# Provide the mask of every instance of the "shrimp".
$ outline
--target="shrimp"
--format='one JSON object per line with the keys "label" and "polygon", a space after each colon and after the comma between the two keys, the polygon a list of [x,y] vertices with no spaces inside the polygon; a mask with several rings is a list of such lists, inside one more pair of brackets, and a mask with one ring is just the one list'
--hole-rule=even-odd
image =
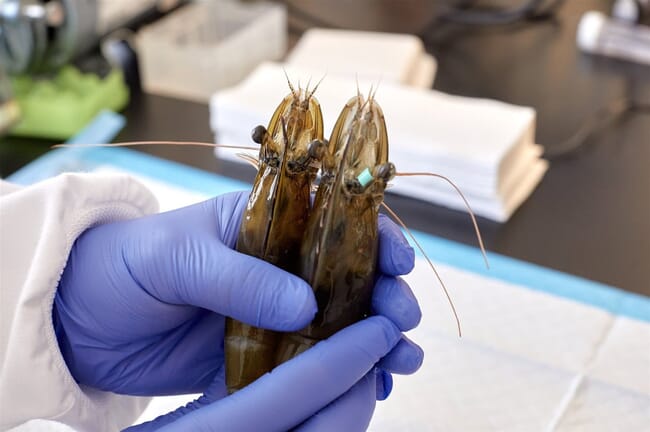
{"label": "shrimp", "polygon": [[[284,98],[271,118],[268,128],[257,126],[252,133],[253,140],[259,144],[258,172],[243,215],[236,247],[238,251],[264,260],[293,273],[298,270],[300,248],[310,209],[310,199],[311,187],[318,170],[318,163],[325,151],[326,144],[323,140],[323,123],[320,105],[313,95],[317,86],[311,91],[300,89],[296,91],[289,81],[291,93]],[[260,329],[228,318],[226,322],[225,351],[226,381],[229,394],[239,390],[272,369],[277,340],[277,332]]]}

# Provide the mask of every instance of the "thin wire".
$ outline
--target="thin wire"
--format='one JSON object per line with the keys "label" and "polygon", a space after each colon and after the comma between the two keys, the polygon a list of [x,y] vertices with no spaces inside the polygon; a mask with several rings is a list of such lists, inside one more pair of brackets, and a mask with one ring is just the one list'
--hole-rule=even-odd
{"label": "thin wire", "polygon": [[468,201],[458,186],[457,186],[448,178],[442,175],[433,173],[425,172],[413,172],[411,173],[397,173],[394,175],[399,176],[407,177],[414,176],[427,176],[439,178],[444,180],[453,187],[462,199],[467,209],[473,224],[476,236],[482,253],[486,268],[490,268],[485,247],[482,238],[474,213]]}
{"label": "thin wire", "polygon": [[291,2],[285,2],[289,10],[290,14],[293,14],[298,20],[302,21],[307,24],[307,28],[314,26],[328,28],[343,28],[338,25],[334,23],[330,22],[324,20],[312,13],[307,11],[296,5]]}
{"label": "thin wire", "polygon": [[443,281],[435,267],[416,238],[397,214],[383,201],[382,205],[389,213],[405,230],[423,255],[428,264],[434,273],[444,292],[451,308],[457,324],[458,336],[462,338],[462,331],[459,317],[450,295]]}
{"label": "thin wire", "polygon": [[517,7],[510,9],[499,9],[491,10],[487,9],[455,8],[438,17],[438,20],[467,25],[500,25],[509,24],[523,20],[543,19],[552,16],[554,10],[560,6],[566,0],[551,0],[547,7],[543,7],[546,0],[530,0]]}
{"label": "thin wire", "polygon": [[627,98],[623,98],[615,101],[606,106],[599,109],[583,122],[581,126],[571,136],[552,148],[545,150],[544,157],[549,160],[559,160],[573,155],[578,150],[585,146],[589,142],[589,138],[598,131],[603,129],[622,116],[628,113],[650,113],[650,104],[641,103],[637,103]]}
{"label": "thin wire", "polygon": [[255,168],[256,170],[259,169],[259,162],[257,158],[249,154],[245,153],[237,153],[236,156],[243,160],[245,162],[246,162]]}

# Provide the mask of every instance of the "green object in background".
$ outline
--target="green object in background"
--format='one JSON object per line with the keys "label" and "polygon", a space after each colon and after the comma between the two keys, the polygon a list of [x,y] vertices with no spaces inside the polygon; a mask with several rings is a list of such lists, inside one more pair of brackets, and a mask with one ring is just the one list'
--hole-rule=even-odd
{"label": "green object in background", "polygon": [[10,132],[11,135],[54,139],[63,141],[73,136],[87,124],[103,109],[118,111],[125,107],[129,99],[129,93],[120,70],[114,69],[103,79],[93,74],[84,74],[72,66],[65,66],[51,79],[35,79],[29,76],[12,77],[13,91],[21,113],[21,119]]}

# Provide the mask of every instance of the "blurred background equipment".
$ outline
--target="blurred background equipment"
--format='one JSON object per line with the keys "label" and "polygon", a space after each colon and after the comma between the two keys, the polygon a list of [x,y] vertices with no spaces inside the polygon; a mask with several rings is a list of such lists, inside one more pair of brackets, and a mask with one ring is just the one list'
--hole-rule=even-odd
{"label": "blurred background equipment", "polygon": [[[506,25],[522,21],[534,22],[552,18],[557,8],[563,4],[565,0],[518,0],[514,1],[484,0],[405,0],[397,2],[390,0],[363,0],[352,2],[344,0],[331,0],[327,2],[316,0],[279,0],[288,5],[290,16],[290,23],[292,31],[300,33],[312,27],[365,30],[417,34],[426,39],[427,34],[438,31],[441,26],[451,23],[470,26]],[[355,18],[365,13],[368,18],[362,21]]]}
{"label": "blurred background equipment", "polygon": [[142,29],[137,36],[137,41],[144,89],[150,92],[206,102],[212,93],[219,89],[236,84],[244,78],[262,61],[280,59],[285,55],[287,48],[287,18],[284,6],[267,1],[242,2],[234,0],[212,0],[193,3]]}
{"label": "blurred background equipment", "polygon": [[155,19],[190,0],[3,0],[0,4],[0,61],[10,74],[47,72],[54,71],[97,46],[99,39],[120,28],[132,28]]}
{"label": "blurred background equipment", "polygon": [[610,19],[604,14],[593,10],[584,14],[580,22],[577,34],[577,44],[585,52],[618,58],[639,63],[650,65],[650,27],[625,20]]}
{"label": "blurred background equipment", "polygon": [[619,20],[625,21],[629,23],[650,24],[650,0],[616,0],[612,10],[612,16]]}
{"label": "blurred background equipment", "polygon": [[[599,11],[588,11],[583,14],[578,24],[576,32],[576,42],[579,49],[589,54],[637,63],[646,68],[650,63],[650,0],[616,0],[611,9],[612,18]],[[558,142],[544,153],[544,157],[552,161],[572,157],[594,138],[596,134],[628,115],[650,113],[650,101],[636,90],[637,85],[636,80],[624,79],[624,85],[626,89],[625,96],[599,107],[586,117],[575,131],[567,138]]]}
{"label": "blurred background equipment", "polygon": [[71,66],[65,66],[46,79],[24,75],[14,77],[12,83],[20,107],[21,119],[11,130],[11,134],[17,136],[40,137],[64,141],[74,135],[80,130],[101,111],[105,109],[119,111],[125,107],[129,97],[128,90],[124,84],[122,72],[118,69],[113,69],[105,76],[101,78],[92,73],[83,73]]}
{"label": "blurred background equipment", "polygon": [[8,76],[5,73],[1,63],[0,65],[0,138],[4,135],[13,124],[17,121],[19,114],[18,106],[14,99],[11,88]]}
{"label": "blurred background equipment", "polygon": [[[140,26],[183,4],[187,0],[128,0],[3,0],[0,4],[0,62],[12,76],[9,81],[22,117],[10,130],[11,135],[64,140],[72,136],[103,109],[122,110],[129,100],[128,84],[133,92],[139,90],[139,74],[135,54],[124,41],[115,39],[113,30],[124,27],[136,29]],[[107,60],[96,53],[101,40]]]}
{"label": "blurred background equipment", "polygon": [[40,72],[56,70],[72,59],[74,55],[86,49],[94,39],[97,13],[95,0],[57,0],[48,2],[33,0],[4,0],[0,5],[0,60],[11,74]]}

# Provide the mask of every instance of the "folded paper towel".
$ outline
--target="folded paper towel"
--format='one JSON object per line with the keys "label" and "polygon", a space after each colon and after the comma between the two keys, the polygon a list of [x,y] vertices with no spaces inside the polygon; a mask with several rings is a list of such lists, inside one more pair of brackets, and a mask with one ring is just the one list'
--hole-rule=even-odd
{"label": "folded paper towel", "polygon": [[[390,146],[390,157],[400,172],[425,171],[440,173],[450,178],[465,192],[472,203],[483,200],[489,203],[475,206],[477,214],[498,221],[505,221],[532,191],[546,170],[547,164],[539,159],[539,153],[534,145],[535,113],[533,109],[490,100],[452,96],[432,90],[423,90],[397,84],[383,83],[376,96],[384,112],[387,123]],[[257,124],[266,125],[270,115],[287,92],[285,70],[293,81],[306,83],[314,73],[273,63],[265,63],[256,69],[245,81],[234,87],[216,93],[211,100],[211,125],[219,144],[241,145],[250,143],[250,130]],[[333,75],[324,79],[315,95],[321,103],[327,137],[341,109],[357,89],[354,79]],[[464,209],[463,201],[452,193],[444,192],[429,179],[425,186],[420,178],[399,178],[395,182],[394,192],[408,195],[458,209]],[[218,149],[217,153],[220,157],[233,158],[236,152]],[[365,92],[374,84],[360,79],[358,84]],[[519,174],[513,181],[513,173]]]}

